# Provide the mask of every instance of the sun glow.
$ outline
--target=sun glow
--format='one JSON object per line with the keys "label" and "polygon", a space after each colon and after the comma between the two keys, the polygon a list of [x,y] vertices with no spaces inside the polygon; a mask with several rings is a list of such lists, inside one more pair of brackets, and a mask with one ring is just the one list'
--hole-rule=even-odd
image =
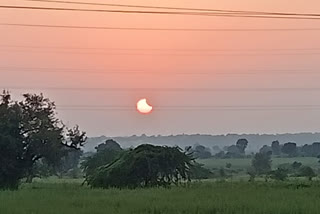
{"label": "sun glow", "polygon": [[145,114],[151,113],[151,112],[153,108],[152,106],[147,103],[147,99],[143,98],[144,99],[140,99],[137,103],[137,109],[140,113]]}

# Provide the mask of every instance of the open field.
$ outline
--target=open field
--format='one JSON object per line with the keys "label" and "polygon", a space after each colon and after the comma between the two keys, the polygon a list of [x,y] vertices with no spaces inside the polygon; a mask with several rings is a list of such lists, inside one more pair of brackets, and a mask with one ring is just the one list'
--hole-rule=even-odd
{"label": "open field", "polygon": [[109,213],[112,214],[183,214],[216,214],[220,213],[227,214],[264,214],[268,213],[277,214],[296,214],[300,213],[307,214],[318,214],[320,209],[320,183],[314,182],[300,188],[297,183],[269,183],[259,182],[255,183],[239,182],[228,182],[206,183],[194,184],[189,187],[176,187],[169,189],[149,189],[121,190],[111,189],[107,190],[97,189],[91,189],[80,185],[79,181],[66,183],[62,182],[54,183],[52,181],[47,183],[39,182],[29,185],[23,185],[20,190],[11,192],[7,191],[0,192],[0,213],[9,214],[101,214]]}
{"label": "open field", "polygon": [[[204,160],[198,159],[197,161],[205,165],[205,167],[209,169],[225,167],[227,163],[231,163],[233,169],[247,169],[251,164],[251,160],[253,160],[249,158],[235,159],[217,159],[211,158],[213,159],[202,159]],[[320,163],[318,162],[318,158],[308,157],[296,157],[292,158],[273,158],[272,161],[272,168],[277,168],[280,164],[284,164],[287,163],[292,164],[294,161],[301,162],[303,165],[308,166],[315,168],[316,168],[320,167]]]}

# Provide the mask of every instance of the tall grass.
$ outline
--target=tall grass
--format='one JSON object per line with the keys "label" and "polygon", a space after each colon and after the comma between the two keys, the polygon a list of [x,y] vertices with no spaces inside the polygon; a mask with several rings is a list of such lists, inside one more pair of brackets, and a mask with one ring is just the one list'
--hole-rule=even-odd
{"label": "tall grass", "polygon": [[205,183],[192,184],[190,187],[174,187],[170,189],[155,188],[151,189],[122,190],[114,189],[105,190],[99,189],[91,189],[80,185],[79,182],[74,183],[70,182],[66,183],[61,182],[57,183],[52,183],[38,182],[30,185],[24,185],[19,191],[4,191],[0,192],[0,213],[3,214],[318,214],[320,209],[320,183],[316,182],[300,185],[294,182],[288,183],[269,183],[259,182],[255,183],[241,182],[227,182]]}

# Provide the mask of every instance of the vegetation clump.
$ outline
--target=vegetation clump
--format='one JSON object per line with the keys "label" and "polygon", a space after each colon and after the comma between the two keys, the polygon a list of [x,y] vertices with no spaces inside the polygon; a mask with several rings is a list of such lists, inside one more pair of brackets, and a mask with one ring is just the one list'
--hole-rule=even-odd
{"label": "vegetation clump", "polygon": [[86,181],[91,187],[106,188],[127,188],[150,187],[168,187],[172,184],[178,184],[183,181],[190,181],[191,177],[190,170],[194,161],[190,154],[183,152],[180,148],[176,147],[157,146],[145,144],[146,145],[141,145],[134,149],[123,152],[119,158],[108,164],[100,167],[86,175]]}

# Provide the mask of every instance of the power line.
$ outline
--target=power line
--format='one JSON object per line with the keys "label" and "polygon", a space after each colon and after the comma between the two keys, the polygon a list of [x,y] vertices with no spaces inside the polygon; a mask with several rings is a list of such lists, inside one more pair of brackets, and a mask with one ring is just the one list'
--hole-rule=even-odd
{"label": "power line", "polygon": [[243,57],[250,56],[316,56],[320,55],[320,52],[316,52],[310,53],[311,52],[306,52],[300,53],[302,52],[294,53],[295,52],[289,53],[131,53],[133,52],[129,53],[121,52],[123,53],[109,52],[82,52],[60,51],[53,51],[47,50],[49,51],[35,50],[10,50],[0,49],[0,52],[7,52],[22,53],[49,54],[57,54],[62,55],[60,54],[83,55],[91,55],[114,56],[148,56],[152,57],[156,56],[161,57],[175,56],[180,57],[195,57],[218,56],[224,56],[222,57],[233,56]]}
{"label": "power line", "polygon": [[109,13],[113,13],[136,14],[146,14],[169,15],[180,15],[201,16],[205,16],[228,17],[247,18],[280,19],[284,19],[305,20],[320,20],[320,17],[315,17],[314,15],[310,16],[285,16],[255,15],[248,15],[224,13],[201,12],[176,12],[164,11],[160,11],[126,10],[117,10],[95,9],[89,9],[73,8],[51,7],[47,7],[25,6],[3,5],[0,5],[0,8],[5,9],[12,9],[35,10],[41,10],[58,11],[62,11],[85,12],[90,12]]}
{"label": "power line", "polygon": [[[320,105],[312,104],[305,104],[299,105],[293,104],[295,105],[179,105],[159,106],[153,106],[154,108],[161,109],[215,109],[242,108],[320,108]],[[135,106],[134,105],[130,106],[126,105],[85,105],[82,104],[78,105],[57,105],[57,107],[66,108],[103,108],[130,109],[135,108]]]}
{"label": "power line", "polygon": [[188,52],[240,52],[238,51],[253,52],[255,51],[260,52],[283,51],[320,51],[320,48],[314,48],[316,47],[310,48],[276,48],[268,49],[264,48],[246,49],[195,49],[185,48],[181,49],[177,48],[120,48],[98,47],[87,47],[65,46],[41,46],[19,45],[0,45],[0,47],[5,48],[10,48],[17,49],[15,48],[30,49],[45,49],[72,50],[91,50],[112,51],[163,51],[167,51]]}
{"label": "power line", "polygon": [[104,92],[139,92],[143,91],[154,92],[192,92],[196,93],[203,92],[257,92],[293,92],[291,91],[298,92],[319,92],[320,88],[316,87],[298,87],[268,88],[94,88],[72,87],[74,88],[68,87],[37,87],[31,86],[33,87],[11,86],[0,86],[0,88],[11,90],[37,90],[70,91],[74,91],[74,92],[78,91],[95,92],[99,91]]}
{"label": "power line", "polygon": [[26,0],[24,1],[41,2],[54,3],[71,4],[86,5],[103,6],[120,7],[135,8],[156,9],[177,10],[197,11],[208,12],[214,12],[235,13],[240,13],[255,14],[274,15],[303,16],[316,16],[316,17],[320,16],[320,14],[310,13],[296,13],[290,12],[292,13],[284,12],[274,12],[258,11],[236,10],[211,9],[203,8],[197,8],[175,7],[154,6],[144,5],[137,5],[119,4],[101,3],[97,3],[78,1],[73,1],[51,0]]}
{"label": "power line", "polygon": [[161,74],[169,75],[173,74],[182,75],[257,75],[280,74],[320,74],[320,72],[314,70],[308,69],[245,69],[229,70],[225,70],[217,69],[219,70],[195,71],[161,71],[153,71],[147,70],[149,71],[138,69],[139,70],[130,69],[102,68],[96,69],[98,68],[91,68],[93,69],[87,68],[86,69],[80,68],[64,68],[58,67],[60,68],[40,67],[7,67],[9,66],[1,67],[0,65],[0,71],[6,71],[15,72],[13,71],[22,72],[59,73],[74,73],[79,74],[77,73],[96,74],[106,74],[104,75],[113,74],[123,74],[127,75],[131,74],[136,75],[136,74],[151,75],[156,75],[154,74],[163,75]]}
{"label": "power line", "polygon": [[155,28],[143,27],[139,28],[133,27],[124,27],[90,26],[68,25],[59,25],[37,24],[30,24],[10,23],[0,23],[1,26],[21,27],[44,28],[51,28],[74,29],[81,29],[104,30],[109,30],[140,31],[170,31],[183,32],[187,31],[194,32],[271,32],[294,31],[320,31],[320,28],[268,28],[261,29],[247,28],[236,29],[228,28],[192,28]]}
{"label": "power line", "polygon": [[[240,108],[226,109],[220,108],[222,109],[201,109],[195,108],[193,109],[155,109],[152,111],[180,111],[178,112],[185,111],[202,111],[200,112],[207,111],[220,111],[218,112],[225,111],[252,111],[250,112],[257,111],[305,111],[319,111],[320,109],[320,108],[272,108]],[[129,109],[122,109],[116,108],[104,109],[80,108],[57,108],[58,111],[82,111],[97,112],[122,111],[137,111],[137,110],[133,108]]]}

